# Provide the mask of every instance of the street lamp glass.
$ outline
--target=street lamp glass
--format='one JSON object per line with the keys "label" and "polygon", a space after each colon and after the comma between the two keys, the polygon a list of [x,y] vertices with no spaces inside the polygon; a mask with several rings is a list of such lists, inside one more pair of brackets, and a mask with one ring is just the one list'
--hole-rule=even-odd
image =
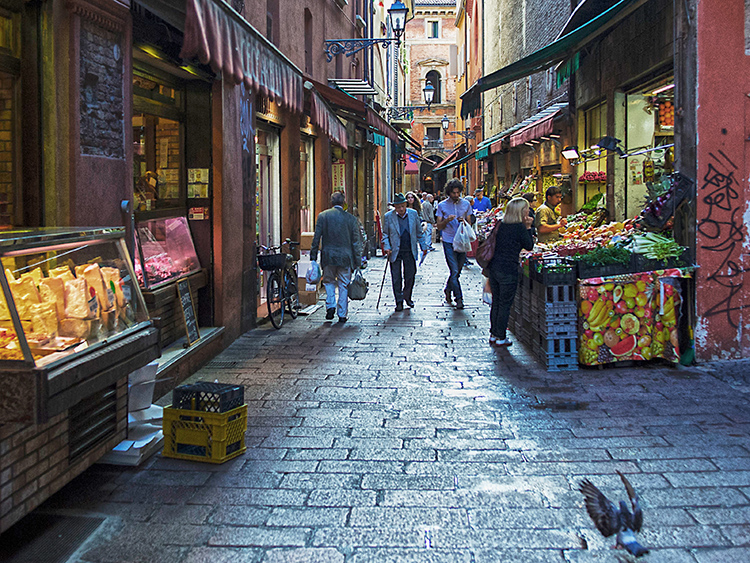
{"label": "street lamp glass", "polygon": [[579,158],[578,147],[576,146],[566,146],[562,152],[562,156],[568,160],[576,160]]}
{"label": "street lamp glass", "polygon": [[441,121],[441,124],[444,131],[448,131],[450,124],[450,122],[447,116],[444,116]]}
{"label": "street lamp glass", "polygon": [[429,108],[432,102],[434,97],[435,89],[432,83],[427,82],[423,90],[424,96],[425,101]]}
{"label": "street lamp glass", "polygon": [[408,9],[404,3],[400,0],[396,0],[388,11],[391,22],[391,26],[397,38],[401,36],[405,28],[405,23]]}

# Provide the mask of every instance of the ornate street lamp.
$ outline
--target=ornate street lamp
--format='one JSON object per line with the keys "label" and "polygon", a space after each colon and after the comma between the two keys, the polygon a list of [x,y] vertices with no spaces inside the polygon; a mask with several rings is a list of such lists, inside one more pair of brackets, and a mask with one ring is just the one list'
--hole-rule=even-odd
{"label": "ornate street lamp", "polygon": [[400,0],[396,0],[391,6],[388,11],[390,22],[395,38],[361,38],[329,40],[324,41],[326,46],[325,51],[329,63],[336,55],[343,54],[349,57],[361,50],[374,45],[380,44],[384,47],[395,41],[397,49],[400,45],[400,37],[404,33],[408,7]]}
{"label": "ornate street lamp", "polygon": [[423,90],[425,102],[426,102],[428,110],[429,110],[434,98],[435,88],[431,82],[427,82]]}
{"label": "ornate street lamp", "polygon": [[442,119],[441,122],[442,129],[446,132],[448,131],[450,125],[450,121],[446,114]]}

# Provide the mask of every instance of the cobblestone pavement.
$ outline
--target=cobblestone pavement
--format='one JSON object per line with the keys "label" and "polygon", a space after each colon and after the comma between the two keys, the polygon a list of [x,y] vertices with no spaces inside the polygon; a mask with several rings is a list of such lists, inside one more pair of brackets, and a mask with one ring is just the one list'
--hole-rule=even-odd
{"label": "cobblestone pavement", "polygon": [[627,473],[646,506],[642,542],[653,550],[642,561],[705,563],[750,561],[750,416],[748,388],[732,387],[702,368],[678,369],[662,366],[549,373],[540,368],[520,345],[499,352],[488,348],[488,308],[480,303],[481,277],[476,266],[464,271],[467,309],[458,312],[440,301],[447,272],[441,251],[430,254],[416,281],[416,308],[396,314],[388,278],[379,310],[375,308],[384,262],[373,258],[369,269],[370,293],[364,302],[352,302],[349,323],[324,323],[324,309],[285,324],[280,331],[265,326],[246,334],[192,378],[245,384],[249,415],[246,454],[219,466],[154,457],[141,468],[94,467],[49,501],[42,510],[110,516],[96,534],[77,553],[73,561],[94,563],[395,562],[612,562],[629,560],[595,531],[576,486],[586,476],[609,494],[625,497],[615,469]]}

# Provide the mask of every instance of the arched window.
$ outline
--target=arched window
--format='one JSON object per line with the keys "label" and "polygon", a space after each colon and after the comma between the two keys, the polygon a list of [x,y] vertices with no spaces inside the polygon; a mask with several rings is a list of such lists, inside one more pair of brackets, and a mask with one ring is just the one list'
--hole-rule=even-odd
{"label": "arched window", "polygon": [[431,70],[426,74],[425,79],[425,84],[430,83],[434,86],[434,94],[432,103],[437,104],[441,103],[441,78],[439,72],[435,70]]}

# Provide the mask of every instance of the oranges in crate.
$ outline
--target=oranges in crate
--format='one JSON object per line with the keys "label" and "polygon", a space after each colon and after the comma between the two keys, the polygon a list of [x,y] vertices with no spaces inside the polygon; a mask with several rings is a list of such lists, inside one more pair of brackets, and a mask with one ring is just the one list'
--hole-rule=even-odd
{"label": "oranges in crate", "polygon": [[674,102],[668,100],[659,103],[658,116],[659,121],[659,125],[663,127],[674,127]]}

